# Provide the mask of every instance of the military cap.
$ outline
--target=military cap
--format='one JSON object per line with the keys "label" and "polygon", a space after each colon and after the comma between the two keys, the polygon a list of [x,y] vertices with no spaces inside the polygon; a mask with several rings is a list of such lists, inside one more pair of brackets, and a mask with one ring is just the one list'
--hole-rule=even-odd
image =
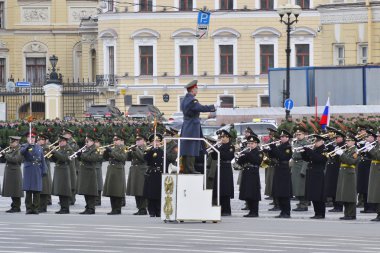
{"label": "military cap", "polygon": [[312,135],[315,137],[316,141],[323,140],[324,141],[328,141],[328,138],[325,137],[320,135],[314,134],[316,135]]}
{"label": "military cap", "polygon": [[367,129],[366,131],[368,135],[370,135],[374,137],[375,139],[377,136],[377,135],[374,131],[373,129]]}
{"label": "military cap", "polygon": [[46,140],[50,138],[46,135],[47,134],[42,133],[39,133],[38,135],[38,139],[41,140]]}
{"label": "military cap", "polygon": [[221,130],[219,135],[222,137],[226,136],[230,138],[231,138],[231,134],[226,130],[224,129],[222,130]]}
{"label": "military cap", "polygon": [[339,130],[336,129],[333,131],[337,137],[339,136],[345,138],[346,136],[344,133]]}
{"label": "military cap", "polygon": [[18,140],[18,142],[21,138],[22,137],[16,136],[9,136],[9,139],[13,141]]}
{"label": "military cap", "polygon": [[218,141],[213,138],[214,137],[209,136],[205,136],[204,138],[208,141],[212,143],[216,143]]}
{"label": "military cap", "polygon": [[281,138],[283,136],[287,136],[288,138],[292,138],[292,136],[288,131],[284,129],[285,130],[281,130],[280,134]]}
{"label": "military cap", "polygon": [[61,141],[62,140],[67,141],[70,139],[68,138],[63,135],[59,135],[59,140]]}
{"label": "military cap", "polygon": [[122,135],[118,133],[114,133],[113,138],[113,140],[123,140],[124,139]]}
{"label": "military cap", "polygon": [[29,137],[30,136],[35,138],[36,136],[37,138],[37,134],[34,132],[29,132],[29,131],[25,133],[24,136]]}
{"label": "military cap", "polygon": [[268,128],[266,129],[270,132],[268,133],[276,134],[277,132],[278,131],[272,128]]}
{"label": "military cap", "polygon": [[148,139],[150,143],[151,142],[152,144],[153,140],[155,140],[162,141],[163,137],[161,134],[157,133],[158,134],[151,134]]}
{"label": "military cap", "polygon": [[246,138],[247,142],[253,142],[260,143],[260,141],[258,137],[254,135],[251,135]]}
{"label": "military cap", "polygon": [[295,134],[302,133],[307,133],[307,130],[303,127],[300,125],[298,125],[295,129]]}
{"label": "military cap", "polygon": [[86,139],[91,139],[89,140],[95,141],[96,139],[96,138],[95,134],[89,133],[86,135]]}
{"label": "military cap", "polygon": [[363,124],[359,124],[357,128],[357,131],[366,130],[367,130],[367,126]]}
{"label": "military cap", "polygon": [[346,141],[353,141],[357,142],[358,141],[354,134],[350,133],[349,132],[346,136]]}
{"label": "military cap", "polygon": [[62,134],[68,133],[73,135],[74,133],[74,131],[70,129],[66,128],[64,128],[62,132],[64,133]]}
{"label": "military cap", "polygon": [[147,140],[146,136],[139,134],[137,134],[135,138],[137,140],[141,140],[142,139]]}
{"label": "military cap", "polygon": [[197,87],[197,85],[198,81],[196,80],[194,80],[190,82],[183,88],[189,89],[187,90],[194,88],[192,87]]}

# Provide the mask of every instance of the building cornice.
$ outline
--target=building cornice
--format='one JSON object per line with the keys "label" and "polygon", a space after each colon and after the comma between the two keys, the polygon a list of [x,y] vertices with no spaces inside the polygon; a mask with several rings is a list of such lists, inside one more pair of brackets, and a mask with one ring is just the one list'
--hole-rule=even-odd
{"label": "building cornice", "polygon": [[[210,85],[208,84],[198,84],[198,88],[203,89],[259,89],[268,88],[268,84],[220,84],[216,85],[214,84]],[[170,85],[142,85],[118,84],[117,86],[117,90],[125,89],[138,90],[144,90],[148,89],[155,90],[153,89],[160,90],[184,90],[184,85],[186,84]]]}
{"label": "building cornice", "polygon": [[[362,3],[358,3],[354,4],[337,5],[339,4],[331,5],[325,5],[317,7],[319,12],[320,12],[321,24],[334,24],[357,23],[368,23],[368,8]],[[371,6],[372,14],[372,22],[380,22],[380,5],[376,4]]]}

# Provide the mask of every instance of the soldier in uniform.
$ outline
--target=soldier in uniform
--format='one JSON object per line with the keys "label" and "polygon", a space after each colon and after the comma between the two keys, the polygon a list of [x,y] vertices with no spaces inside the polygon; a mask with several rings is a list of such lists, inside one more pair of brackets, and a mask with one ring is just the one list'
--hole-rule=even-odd
{"label": "soldier in uniform", "polygon": [[161,178],[163,171],[163,160],[164,152],[161,146],[162,138],[161,134],[153,134],[149,136],[149,141],[152,146],[145,151],[144,158],[148,165],[148,169],[145,176],[144,189],[144,197],[148,199],[148,209],[150,217],[160,217],[161,213]]}
{"label": "soldier in uniform", "polygon": [[127,159],[127,153],[120,134],[115,133],[113,138],[114,146],[113,148],[106,148],[106,151],[104,153],[104,158],[110,162],[108,166],[103,190],[103,196],[110,197],[111,207],[112,208],[111,212],[107,213],[109,215],[117,215],[121,214],[122,200],[125,196],[126,188],[126,183],[124,167]]}
{"label": "soldier in uniform", "polygon": [[[343,204],[336,201],[336,197],[338,177],[340,168],[340,164],[341,162],[339,156],[329,156],[326,164],[325,173],[325,192],[326,198],[330,198],[333,204],[333,209],[330,209],[329,212],[343,212]],[[327,127],[328,130],[334,134],[335,138],[335,145],[331,145],[327,146],[326,152],[330,153],[331,152],[342,147],[345,143],[345,134],[337,129],[331,127]]]}
{"label": "soldier in uniform", "polygon": [[[71,186],[72,196],[70,201],[70,205],[74,205],[76,200],[77,181],[78,167],[78,160],[73,158],[70,162],[70,166]],[[73,137],[74,131],[71,130],[67,128],[66,127],[63,131],[63,136],[68,139],[68,144],[73,151],[75,152],[80,148]]]}
{"label": "soldier in uniform", "polygon": [[102,171],[103,157],[103,153],[99,148],[101,145],[100,139],[101,139],[99,135],[94,135],[95,141],[94,139],[94,144],[97,150],[97,151],[101,157],[97,163],[96,161],[95,168],[96,166],[97,183],[98,189],[98,193],[97,197],[95,201],[95,206],[101,206],[101,199],[103,187],[103,176]]}
{"label": "soldier in uniform", "polygon": [[5,152],[3,155],[6,161],[4,172],[2,194],[3,197],[11,197],[12,201],[11,205],[11,209],[5,211],[8,213],[12,213],[21,212],[21,199],[24,195],[22,188],[22,179],[21,164],[23,160],[23,156],[20,153],[20,141],[21,137],[17,136],[9,136],[10,147],[9,151]]}
{"label": "soldier in uniform", "polygon": [[[221,136],[221,146],[216,147],[220,154],[220,190],[219,197],[220,195],[221,213],[222,216],[231,216],[231,210],[230,199],[234,198],[234,191],[233,174],[231,165],[231,161],[234,157],[235,151],[234,145],[230,142],[231,135],[225,130],[221,130],[220,134]],[[213,190],[213,198],[217,197],[217,182],[215,179]],[[214,159],[218,158],[217,152],[213,152],[212,155]]]}
{"label": "soldier in uniform", "polygon": [[296,139],[293,143],[293,150],[294,150],[291,161],[290,160],[291,174],[292,186],[293,194],[299,201],[296,208],[292,211],[308,211],[308,202],[305,198],[305,192],[306,172],[308,165],[307,160],[303,159],[301,152],[295,149],[311,144],[307,140],[305,135],[308,131],[301,126],[297,126],[295,133]]}
{"label": "soldier in uniform", "polygon": [[350,134],[346,136],[346,143],[347,145],[345,149],[339,149],[335,151],[335,154],[340,156],[341,164],[339,173],[337,186],[336,201],[342,202],[344,206],[344,216],[339,219],[346,220],[356,220],[356,200],[357,192],[356,185],[357,181],[356,174],[356,164],[358,160],[356,145],[357,139],[352,135]]}
{"label": "soldier in uniform", "polygon": [[[178,145],[176,140],[172,140],[168,139],[166,142],[166,169],[168,169],[169,165],[170,164],[177,165],[177,162],[176,162],[178,155]],[[176,137],[178,134],[178,130],[175,129],[170,127],[167,127],[164,132],[164,138],[167,137]],[[203,155],[199,157],[202,157],[203,159]]]}
{"label": "soldier in uniform", "polygon": [[95,137],[91,135],[87,135],[85,142],[86,142],[86,148],[80,153],[79,158],[78,188],[77,193],[84,196],[86,203],[85,209],[82,213],[81,211],[80,214],[95,214],[95,202],[98,195],[98,181],[97,177],[96,164],[100,161],[102,161],[102,157],[94,144]]}
{"label": "soldier in uniform", "polygon": [[[43,176],[42,185],[43,183],[42,190],[40,196],[40,203],[39,212],[42,213],[47,212],[47,209],[48,201],[51,197],[52,188],[52,184],[51,171],[49,158],[45,157],[45,161],[47,166],[47,174],[44,178]],[[37,139],[37,143],[42,147],[44,151],[44,155],[46,155],[50,150],[49,145],[47,145],[48,136],[42,133],[40,133]]]}
{"label": "soldier in uniform", "polygon": [[289,165],[289,161],[292,156],[292,148],[289,139],[293,136],[287,131],[283,129],[280,133],[280,143],[277,147],[276,143],[269,146],[268,154],[270,158],[274,158],[279,162],[275,164],[275,169],[273,179],[273,187],[272,191],[273,197],[278,199],[279,206],[281,211],[280,215],[276,216],[276,218],[290,218],[290,199],[292,195],[292,190],[291,177]]}
{"label": "soldier in uniform", "polygon": [[[371,204],[367,204],[369,176],[371,164],[371,160],[370,156],[368,152],[360,152],[359,155],[359,160],[357,166],[357,191],[359,195],[361,194],[363,198],[363,200],[364,210],[360,211],[362,213],[375,213],[375,207]],[[367,146],[371,143],[374,142],[376,138],[376,135],[371,128],[366,130],[367,135],[363,144],[362,149],[366,144]]]}
{"label": "soldier in uniform", "polygon": [[[359,149],[360,148],[364,147],[366,141],[364,140],[367,135],[367,126],[364,121],[364,118],[360,119],[359,120],[357,126],[357,133],[356,137],[358,141],[356,145]],[[364,199],[363,190],[364,192],[367,190],[359,189],[361,190],[358,194],[357,199],[357,203],[356,207],[364,207]],[[357,187],[363,188],[358,184],[360,180],[360,185],[362,182],[363,174],[367,174],[366,173],[362,171],[359,176],[359,166],[357,166],[356,169],[356,173],[358,182],[357,183]],[[369,163],[368,159],[364,161],[360,162],[361,158],[357,162],[362,163],[360,167],[363,168],[368,168],[368,172],[369,170]],[[352,133],[354,134],[355,132],[353,129]]]}
{"label": "soldier in uniform", "polygon": [[312,201],[314,209],[315,214],[312,219],[325,219],[325,205],[324,182],[324,176],[325,165],[328,158],[324,155],[325,149],[324,141],[328,140],[324,137],[316,134],[315,139],[314,148],[304,147],[303,152],[301,152],[302,157],[306,162],[307,160],[308,168],[306,171],[306,187],[305,196],[308,201]]}
{"label": "soldier in uniform", "polygon": [[259,169],[263,158],[263,154],[258,148],[258,144],[260,141],[258,137],[253,135],[246,138],[247,142],[248,149],[243,151],[242,152],[237,161],[237,162],[242,168],[243,173],[241,182],[240,186],[240,190],[239,199],[244,200],[247,202],[249,209],[249,213],[243,217],[258,217],[259,206],[259,202],[261,199],[261,195],[260,188],[261,190]]}
{"label": "soldier in uniform", "polygon": [[[217,159],[213,159],[213,157],[209,154],[208,153],[207,159],[207,163],[206,168],[207,166],[207,171],[206,188],[209,189],[213,189],[215,175],[217,170]],[[218,142],[216,140],[209,136],[205,138],[207,139],[207,140],[210,144],[216,146],[214,145]],[[208,151],[211,152],[211,150]]]}
{"label": "soldier in uniform", "polygon": [[374,145],[367,145],[367,151],[372,160],[371,163],[369,180],[368,191],[368,195],[367,202],[372,204],[376,206],[377,217],[371,220],[372,221],[380,221],[380,165],[380,130],[378,130],[376,134],[377,138],[376,139],[376,144]]}
{"label": "soldier in uniform", "polygon": [[70,202],[72,194],[71,187],[70,161],[70,157],[74,152],[68,144],[69,139],[62,135],[59,135],[59,149],[54,151],[53,152],[52,161],[56,162],[55,163],[54,173],[52,187],[52,194],[59,197],[60,210],[55,213],[57,214],[67,214],[71,211],[69,211]]}
{"label": "soldier in uniform", "polygon": [[136,143],[134,147],[128,149],[127,157],[127,161],[131,161],[131,166],[129,172],[126,191],[126,195],[131,196],[135,196],[136,205],[139,210],[133,215],[147,215],[147,200],[143,197],[144,185],[144,180],[145,180],[144,176],[147,169],[148,168],[145,160],[144,159],[144,154],[146,147],[146,137],[142,135],[136,135]]}
{"label": "soldier in uniform", "polygon": [[21,146],[20,153],[24,157],[23,180],[23,190],[26,191],[25,204],[27,209],[26,214],[39,214],[40,200],[40,193],[42,190],[42,177],[47,175],[47,166],[45,161],[44,154],[42,147],[36,143],[36,137],[37,137],[35,133],[28,133],[27,138],[28,143]]}
{"label": "soldier in uniform", "polygon": [[[183,111],[184,116],[184,120],[181,131],[181,137],[199,138],[203,138],[203,136],[199,116],[201,112],[214,112],[216,109],[214,105],[201,105],[195,97],[198,93],[197,80],[194,80],[185,86],[188,92],[184,98],[181,103],[181,111]],[[194,167],[195,161],[195,157],[200,155],[204,144],[200,141],[194,140],[182,140],[180,154],[184,168],[184,173],[189,174],[197,174],[200,172],[196,172]]]}

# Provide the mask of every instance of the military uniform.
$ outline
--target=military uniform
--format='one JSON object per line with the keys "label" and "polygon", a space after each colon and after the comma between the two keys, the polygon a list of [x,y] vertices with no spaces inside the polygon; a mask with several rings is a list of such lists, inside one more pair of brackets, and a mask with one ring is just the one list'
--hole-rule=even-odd
{"label": "military uniform", "polygon": [[[8,213],[20,212],[21,203],[21,199],[24,195],[22,188],[22,179],[21,164],[23,160],[23,156],[20,153],[20,147],[18,144],[16,147],[10,148],[10,150],[3,155],[6,161],[4,172],[3,182],[2,195],[4,197],[11,197],[12,201],[11,205],[11,209],[7,210]],[[20,140],[20,137],[12,136],[9,138],[15,140]]]}
{"label": "military uniform", "polygon": [[[93,143],[92,145],[85,148],[81,153],[79,157],[78,189],[77,193],[84,196],[86,203],[85,211],[81,212],[81,214],[95,214],[95,202],[98,195],[98,183],[96,167],[96,163],[102,160],[102,157]],[[86,141],[94,141],[94,137],[88,136]]]}
{"label": "military uniform", "polygon": [[[45,160],[47,167],[47,171],[46,176],[43,177],[42,182],[42,190],[40,196],[40,203],[39,212],[46,212],[47,210],[48,200],[51,198],[52,186],[51,165],[49,159],[50,158],[45,158]],[[45,144],[41,145],[45,156],[50,150],[49,145]],[[39,139],[41,138],[45,140],[49,138],[45,135],[39,135]]]}
{"label": "military uniform", "polygon": [[[112,210],[111,209],[110,215],[121,214],[122,200],[125,196],[126,190],[126,183],[124,167],[127,159],[127,154],[124,145],[116,145],[111,149],[107,149],[104,155],[105,159],[109,160],[109,164],[107,170],[105,181],[103,189],[103,196],[110,197],[111,206]],[[115,135],[113,140],[122,139],[121,136]]]}
{"label": "military uniform", "polygon": [[[377,217],[371,221],[380,221],[380,167],[380,145],[378,140],[376,144],[369,152],[369,154],[372,160],[371,163],[369,180],[368,191],[368,195],[367,202],[376,205],[376,207]],[[379,133],[378,131],[378,135],[379,137]]]}
{"label": "military uniform", "polygon": [[101,206],[101,199],[103,188],[103,178],[102,167],[103,161],[102,154],[98,153],[102,156],[101,157],[95,164],[96,173],[97,181],[98,193],[95,201],[95,205],[97,206]]}
{"label": "military uniform", "polygon": [[71,148],[67,143],[67,139],[63,138],[66,143],[64,146],[60,146],[60,148],[53,152],[52,160],[55,164],[52,187],[52,194],[59,197],[60,210],[55,213],[59,214],[65,214],[69,213],[70,200],[72,195],[71,179],[70,168],[70,161],[69,157],[75,152]]}
{"label": "military uniform", "polygon": [[[305,196],[308,201],[312,201],[314,209],[315,215],[310,218],[319,219],[325,218],[325,205],[324,182],[325,174],[324,176],[325,165],[328,158],[324,155],[325,147],[322,143],[322,145],[313,149],[308,148],[304,148],[304,152],[302,152],[302,158],[308,162],[308,168],[306,172],[306,187]],[[320,139],[325,140],[322,136],[317,136],[317,143]]]}
{"label": "military uniform", "polygon": [[[164,153],[161,147],[157,147],[155,148],[153,147],[145,151],[144,158],[148,165],[148,169],[145,176],[144,187],[144,197],[148,199],[148,210],[151,217],[160,217],[161,213],[161,179],[163,171],[163,159]],[[153,138],[152,136],[148,139],[152,142]],[[162,136],[157,137],[162,140]]]}
{"label": "military uniform", "polygon": [[[242,180],[240,186],[239,199],[244,200],[247,202],[249,210],[250,210],[248,214],[243,217],[258,217],[259,202],[261,199],[261,195],[260,172],[259,174],[260,165],[263,159],[263,154],[257,147],[254,149],[250,149],[245,151],[241,154],[237,160],[237,162],[242,168]],[[259,144],[259,138],[252,136],[247,139],[248,142],[253,141]]]}
{"label": "military uniform", "polygon": [[[26,214],[38,214],[40,205],[40,193],[42,190],[42,177],[47,175],[47,166],[45,161],[44,154],[43,150],[41,146],[37,144],[24,144],[21,146],[20,153],[24,158],[23,181],[23,189],[26,193],[25,204],[27,209]],[[33,134],[31,138],[36,138]]]}
{"label": "military uniform", "polygon": [[137,215],[143,215],[147,214],[147,200],[143,197],[144,189],[145,174],[148,167],[146,162],[144,159],[144,153],[146,148],[145,144],[141,146],[137,146],[129,151],[127,155],[127,160],[131,162],[131,166],[129,172],[126,191],[126,195],[135,196],[136,205],[138,209]]}
{"label": "military uniform", "polygon": [[[356,152],[356,146],[351,148],[347,148],[340,157],[341,162],[337,186],[336,201],[342,202],[344,206],[344,216],[340,219],[356,219],[356,205],[355,207],[356,201],[357,192],[356,185],[357,181],[356,174],[356,164],[358,160],[358,156]],[[347,141],[355,138],[351,136],[352,137],[347,137]]]}
{"label": "military uniform", "polygon": [[[308,162],[303,159],[301,152],[294,151],[290,162],[291,172],[291,176],[293,196],[298,197],[299,201],[297,208],[293,209],[293,211],[308,211],[308,202],[305,198],[306,176],[306,171],[308,167]],[[293,143],[293,149],[307,145],[309,145],[309,143],[305,137],[301,140],[296,139]],[[306,130],[302,129],[299,129],[295,132],[299,131],[304,134]]]}
{"label": "military uniform", "polygon": [[[234,145],[230,142],[224,143],[215,148],[220,152],[220,192],[219,194],[220,198],[221,210],[222,216],[231,216],[231,210],[230,199],[234,198],[234,191],[233,174],[231,165],[231,161],[234,157],[235,149]],[[213,193],[213,197],[216,198],[217,196],[217,180],[214,180]],[[230,134],[226,130],[222,130],[221,137],[226,136],[230,139]],[[218,158],[217,153],[213,151],[212,155],[214,160]],[[218,177],[218,173],[215,174],[216,178]]]}

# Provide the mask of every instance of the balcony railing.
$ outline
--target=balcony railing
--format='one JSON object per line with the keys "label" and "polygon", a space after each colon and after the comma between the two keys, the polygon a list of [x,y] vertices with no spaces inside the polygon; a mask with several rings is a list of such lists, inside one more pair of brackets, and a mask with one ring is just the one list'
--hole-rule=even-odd
{"label": "balcony railing", "polygon": [[107,74],[103,75],[96,75],[96,85],[99,86],[114,86],[116,83],[116,76],[113,74]]}

